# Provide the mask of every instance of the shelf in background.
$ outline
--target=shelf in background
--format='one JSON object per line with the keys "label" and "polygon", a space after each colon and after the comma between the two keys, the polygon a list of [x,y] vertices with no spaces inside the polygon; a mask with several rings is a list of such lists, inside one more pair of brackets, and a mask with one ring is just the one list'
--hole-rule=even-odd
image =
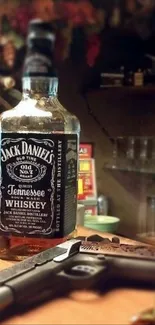
{"label": "shelf in background", "polygon": [[113,167],[112,165],[108,164],[107,163],[104,167],[105,170],[113,171],[117,171],[129,173],[134,173],[138,175],[140,174],[147,175],[155,175],[155,170],[147,169],[141,169],[122,167]]}
{"label": "shelf in background", "polygon": [[147,96],[147,95],[151,96],[155,96],[155,85],[153,86],[149,86],[137,87],[131,86],[113,87],[101,87],[97,89],[93,88],[89,89],[86,93],[87,95],[96,94],[101,94],[101,95],[105,94],[109,95],[113,94],[118,95],[135,95]]}

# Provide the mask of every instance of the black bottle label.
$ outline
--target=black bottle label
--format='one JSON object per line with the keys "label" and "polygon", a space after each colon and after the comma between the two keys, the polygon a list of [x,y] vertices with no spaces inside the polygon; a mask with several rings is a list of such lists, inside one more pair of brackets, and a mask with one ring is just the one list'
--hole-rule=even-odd
{"label": "black bottle label", "polygon": [[53,54],[54,49],[53,38],[49,39],[43,38],[41,36],[38,38],[34,38],[29,40],[28,48],[25,60],[24,61],[23,71],[23,75],[29,77],[53,77],[57,75],[53,62],[54,52]]}
{"label": "black bottle label", "polygon": [[74,230],[76,222],[77,179],[77,158],[78,148],[77,135],[71,134],[53,134],[15,133],[1,133],[1,204],[0,227],[0,234],[19,236],[49,238],[56,238],[65,236]]}

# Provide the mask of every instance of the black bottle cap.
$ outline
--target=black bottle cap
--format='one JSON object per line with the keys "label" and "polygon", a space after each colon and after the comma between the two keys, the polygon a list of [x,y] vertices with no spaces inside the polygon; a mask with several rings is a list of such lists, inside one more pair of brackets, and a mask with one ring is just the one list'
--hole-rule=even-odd
{"label": "black bottle cap", "polygon": [[55,33],[51,24],[52,23],[39,19],[34,19],[29,22],[28,30],[27,43],[27,52],[23,68],[23,77],[56,77],[56,72],[54,67],[53,60],[55,40]]}
{"label": "black bottle cap", "polygon": [[54,32],[53,29],[52,24],[49,22],[44,21],[40,19],[34,19],[30,21],[29,24],[28,29],[28,33],[33,32],[45,31],[46,32]]}

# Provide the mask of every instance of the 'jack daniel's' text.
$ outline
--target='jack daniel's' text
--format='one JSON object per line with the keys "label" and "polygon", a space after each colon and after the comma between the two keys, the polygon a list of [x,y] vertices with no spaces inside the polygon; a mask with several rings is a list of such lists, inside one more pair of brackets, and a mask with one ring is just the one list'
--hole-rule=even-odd
{"label": "'jack daniel's' text", "polygon": [[21,143],[16,145],[13,145],[8,148],[3,149],[2,147],[1,150],[1,158],[2,162],[6,162],[9,159],[15,157],[24,155],[28,155],[36,157],[42,159],[49,164],[51,164],[54,158],[53,149],[50,151],[38,145],[33,144],[29,144],[25,141],[21,141]]}

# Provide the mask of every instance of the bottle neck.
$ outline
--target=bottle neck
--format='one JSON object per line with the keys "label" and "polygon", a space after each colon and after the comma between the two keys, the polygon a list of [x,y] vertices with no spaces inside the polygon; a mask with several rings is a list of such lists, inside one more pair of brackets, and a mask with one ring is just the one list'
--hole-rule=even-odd
{"label": "bottle neck", "polygon": [[38,99],[42,97],[57,97],[58,91],[58,78],[56,77],[46,77],[40,76],[42,77],[23,77],[22,81],[23,95],[23,99],[34,98],[34,99]]}
{"label": "bottle neck", "polygon": [[49,25],[44,22],[39,21],[34,21],[29,31],[27,41],[27,51],[23,67],[23,98],[26,99],[31,98],[38,99],[42,97],[57,97],[58,89],[58,80],[56,71],[53,60],[54,54],[54,49],[55,35],[50,29]]}

